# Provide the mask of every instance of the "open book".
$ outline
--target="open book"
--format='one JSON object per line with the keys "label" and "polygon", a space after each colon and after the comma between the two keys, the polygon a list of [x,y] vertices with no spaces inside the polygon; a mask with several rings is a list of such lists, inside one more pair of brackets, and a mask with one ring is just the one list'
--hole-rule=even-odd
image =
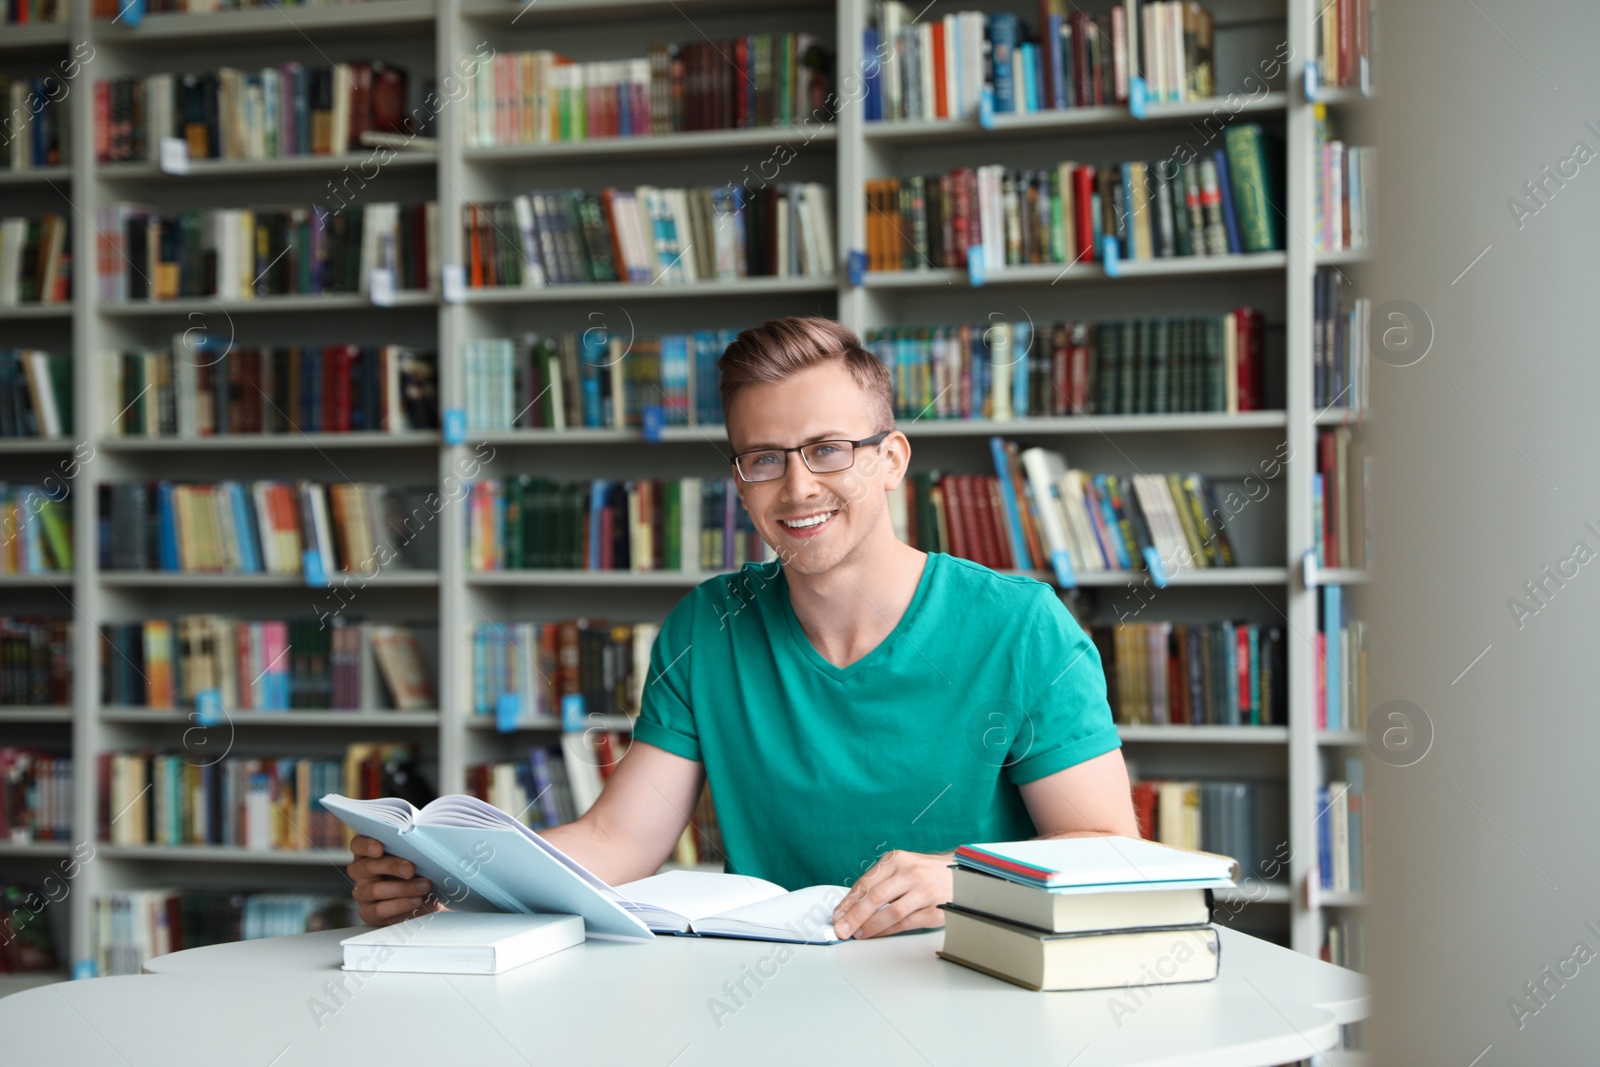
{"label": "open book", "polygon": [[678,870],[666,872],[615,887],[619,904],[656,932],[814,943],[837,943],[831,913],[848,892],[843,886],[813,886],[791,892],[769,881],[742,875]]}
{"label": "open book", "polygon": [[419,810],[401,798],[358,800],[327,793],[320,802],[356,832],[379,840],[386,852],[411,861],[446,907],[459,911],[546,912],[582,915],[588,936],[628,940],[652,938],[652,931],[780,941],[834,943],[831,914],[848,890],[839,886],[816,886],[789,893],[773,883],[741,875],[675,871],[612,887],[510,815],[479,799],[459,794],[440,797]]}

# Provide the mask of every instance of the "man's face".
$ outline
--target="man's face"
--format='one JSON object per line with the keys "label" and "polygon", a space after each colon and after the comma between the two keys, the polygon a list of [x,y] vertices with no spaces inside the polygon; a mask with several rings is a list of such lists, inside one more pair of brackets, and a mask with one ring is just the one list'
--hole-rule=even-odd
{"label": "man's face", "polygon": [[[734,471],[734,482],[760,536],[790,569],[807,574],[823,573],[845,561],[888,520],[886,492],[899,484],[909,458],[909,443],[896,431],[880,445],[856,448],[852,467],[833,473],[813,474],[796,451],[787,454],[784,475],[768,481],[746,482]],[[841,361],[834,360],[806,369],[779,382],[742,387],[727,415],[729,437],[735,454],[762,448],[789,448],[824,440],[862,440],[888,428],[876,424],[875,407]]]}

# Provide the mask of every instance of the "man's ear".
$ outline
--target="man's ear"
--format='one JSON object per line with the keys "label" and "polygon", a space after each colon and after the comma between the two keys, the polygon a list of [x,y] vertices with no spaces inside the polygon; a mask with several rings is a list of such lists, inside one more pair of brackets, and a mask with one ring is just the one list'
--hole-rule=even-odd
{"label": "man's ear", "polygon": [[884,475],[884,490],[889,491],[896,489],[904,480],[908,473],[911,451],[910,442],[904,433],[897,429],[888,434],[881,446],[882,464]]}

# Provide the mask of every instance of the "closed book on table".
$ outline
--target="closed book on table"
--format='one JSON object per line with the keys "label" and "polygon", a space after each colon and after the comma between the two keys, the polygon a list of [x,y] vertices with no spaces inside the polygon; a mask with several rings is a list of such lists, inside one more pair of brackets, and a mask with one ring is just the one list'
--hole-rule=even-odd
{"label": "closed book on table", "polygon": [[1063,991],[1186,983],[1213,980],[1219,972],[1220,948],[1217,930],[1209,925],[1171,927],[1134,931],[1053,934],[946,906],[945,941],[940,957],[1034,990]]}
{"label": "closed book on table", "polygon": [[582,916],[563,914],[478,913],[445,911],[423,915],[341,940],[344,970],[488,975],[497,974],[581,943],[586,938]]}
{"label": "closed book on table", "polygon": [[953,904],[966,910],[1055,933],[1140,929],[1209,923],[1213,914],[1211,891],[1203,888],[1163,888],[1157,883],[1136,887],[1121,887],[1112,891],[1086,891],[1074,888],[1047,890],[976,870],[957,868],[953,873]]}

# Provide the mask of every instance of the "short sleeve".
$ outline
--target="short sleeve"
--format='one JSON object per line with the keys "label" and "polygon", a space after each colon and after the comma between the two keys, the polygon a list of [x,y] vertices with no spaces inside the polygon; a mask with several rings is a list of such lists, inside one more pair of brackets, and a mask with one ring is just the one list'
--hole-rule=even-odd
{"label": "short sleeve", "polygon": [[1045,587],[1021,641],[1023,651],[1018,666],[1026,675],[1017,689],[1035,694],[1026,707],[1005,766],[1009,780],[1018,785],[1029,783],[1119,748],[1121,744],[1108,701],[1105,676],[1097,648],[1051,589]]}
{"label": "short sleeve", "polygon": [[687,759],[701,761],[701,753],[697,727],[689,696],[690,662],[695,604],[702,594],[697,591],[685,597],[664,621],[652,648],[649,672],[642,693],[640,714],[634,725],[633,738]]}

